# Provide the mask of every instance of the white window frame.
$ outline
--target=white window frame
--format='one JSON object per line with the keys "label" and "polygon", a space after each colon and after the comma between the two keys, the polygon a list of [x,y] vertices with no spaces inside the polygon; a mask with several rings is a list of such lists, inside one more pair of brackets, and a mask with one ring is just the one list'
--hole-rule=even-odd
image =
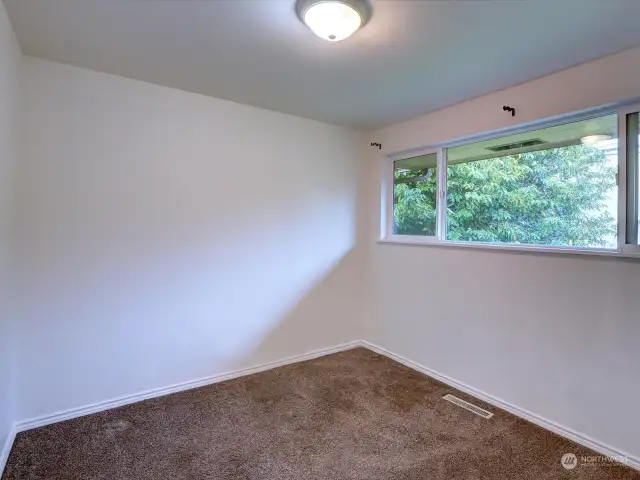
{"label": "white window frame", "polygon": [[[626,244],[626,190],[627,184],[626,171],[627,157],[626,153],[627,139],[626,116],[631,113],[640,112],[640,103],[622,102],[615,104],[507,128],[483,134],[466,137],[453,141],[381,156],[381,195],[382,202],[381,229],[379,242],[496,250],[610,256],[640,258],[640,245]],[[500,138],[505,136],[533,131],[559,125],[586,120],[610,114],[618,114],[618,247],[609,249],[605,248],[551,246],[528,244],[491,243],[467,241],[452,241],[446,239],[447,149],[481,141]],[[393,231],[394,223],[394,165],[396,161],[408,158],[437,153],[437,161],[436,236],[395,235]]]}
{"label": "white window frame", "polygon": [[[443,165],[442,148],[436,148],[432,149],[420,149],[416,154],[401,154],[387,157],[383,162],[383,205],[386,219],[382,222],[383,226],[382,238],[387,238],[404,239],[406,243],[438,243],[443,236],[442,227],[446,228],[446,219],[442,210],[440,203],[442,192],[441,166]],[[436,172],[437,176],[436,199],[436,236],[394,235],[394,197],[395,175],[395,162],[401,160],[417,156],[429,155],[432,154],[437,154]],[[444,182],[446,182],[446,172]]]}
{"label": "white window frame", "polygon": [[618,151],[619,157],[619,182],[618,180],[619,196],[618,209],[619,213],[618,220],[618,251],[625,256],[635,256],[640,257],[640,245],[626,244],[626,237],[627,211],[627,128],[626,121],[627,115],[640,112],[640,104],[634,104],[632,105],[618,109],[618,119],[619,141]]}

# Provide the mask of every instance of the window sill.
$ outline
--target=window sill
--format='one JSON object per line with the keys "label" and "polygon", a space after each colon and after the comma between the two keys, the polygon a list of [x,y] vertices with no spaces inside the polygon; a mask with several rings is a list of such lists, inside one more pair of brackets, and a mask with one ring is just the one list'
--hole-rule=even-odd
{"label": "window sill", "polygon": [[438,240],[432,237],[398,236],[379,238],[378,243],[384,244],[418,245],[422,246],[493,251],[499,251],[517,253],[527,253],[559,255],[569,256],[580,255],[620,258],[631,258],[640,259],[640,251],[632,251],[628,252],[614,249],[579,248],[565,247],[550,247],[533,245],[517,244],[496,244],[476,242],[467,242],[445,241]]}

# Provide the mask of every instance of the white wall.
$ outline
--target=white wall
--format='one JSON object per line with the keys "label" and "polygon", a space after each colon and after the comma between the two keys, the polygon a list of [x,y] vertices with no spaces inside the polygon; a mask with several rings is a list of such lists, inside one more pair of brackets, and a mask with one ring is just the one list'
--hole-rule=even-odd
{"label": "white wall", "polygon": [[[618,449],[640,458],[640,417],[633,414],[640,398],[640,320],[640,262],[590,257],[569,257],[373,243],[379,232],[379,155],[370,155],[368,192],[373,220],[369,227],[371,243],[370,300],[375,313],[369,334],[371,341],[436,371]],[[382,142],[385,154],[462,137],[640,96],[640,48],[611,56],[371,133],[371,141]],[[501,110],[504,104],[515,106],[518,115],[513,119]]]}
{"label": "white wall", "polygon": [[12,264],[11,213],[11,181],[12,171],[17,159],[17,144],[16,140],[17,128],[19,89],[19,79],[22,56],[2,2],[0,2],[0,452],[1,452],[9,433],[14,417],[15,394],[13,364],[13,348],[15,344],[14,331],[15,318],[11,306]]}
{"label": "white wall", "polygon": [[18,418],[23,419],[249,366],[360,338],[362,301],[359,292],[362,258],[356,247],[356,187],[363,137],[351,131],[303,119],[109,75],[26,57],[24,69],[23,156],[16,177],[16,218],[18,294],[22,311]]}

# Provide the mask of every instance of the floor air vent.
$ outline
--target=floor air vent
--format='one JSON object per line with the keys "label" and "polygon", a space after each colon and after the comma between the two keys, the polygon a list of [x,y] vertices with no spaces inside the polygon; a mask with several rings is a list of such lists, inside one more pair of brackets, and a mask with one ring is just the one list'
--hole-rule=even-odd
{"label": "floor air vent", "polygon": [[494,414],[463,400],[452,395],[448,394],[442,398],[453,403],[482,417],[486,419],[491,418]]}

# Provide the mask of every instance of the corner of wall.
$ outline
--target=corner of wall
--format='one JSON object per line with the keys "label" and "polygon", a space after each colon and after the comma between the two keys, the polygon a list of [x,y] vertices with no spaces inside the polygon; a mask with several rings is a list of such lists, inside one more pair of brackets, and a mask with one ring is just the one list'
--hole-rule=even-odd
{"label": "corner of wall", "polygon": [[15,434],[13,429],[18,401],[16,387],[17,372],[16,361],[17,354],[16,327],[16,315],[13,291],[14,277],[13,254],[13,176],[19,157],[19,134],[21,111],[21,91],[23,54],[4,5],[0,0],[0,149],[0,196],[0,275],[0,353],[4,356],[0,361],[0,390],[4,397],[0,399],[0,474],[4,466]]}

